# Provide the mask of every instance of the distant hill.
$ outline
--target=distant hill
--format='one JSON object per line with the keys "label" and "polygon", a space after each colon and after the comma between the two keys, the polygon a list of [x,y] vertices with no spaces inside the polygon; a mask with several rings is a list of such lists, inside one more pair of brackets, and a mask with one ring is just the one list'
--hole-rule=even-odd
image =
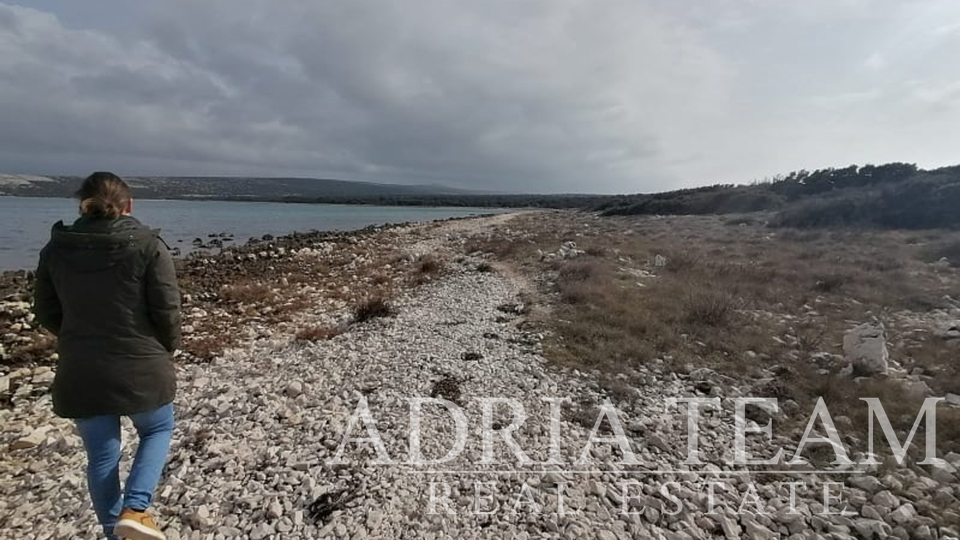
{"label": "distant hill", "polygon": [[[267,201],[313,203],[396,205],[413,206],[528,207],[563,208],[584,208],[598,203],[607,197],[586,195],[543,195],[509,194],[485,191],[457,189],[438,184],[404,185],[307,178],[208,177],[125,177],[137,198],[244,201]],[[72,197],[82,181],[82,177],[66,176],[0,175],[0,195],[43,197]]]}
{"label": "distant hill", "polygon": [[[136,196],[142,198],[250,200],[283,200],[288,198],[309,199],[321,197],[338,198],[351,198],[399,196],[484,194],[484,192],[452,188],[441,185],[404,185],[357,182],[329,179],[299,178],[213,177],[125,177]],[[64,176],[0,175],[0,195],[50,197],[71,197],[82,181],[82,177]]]}
{"label": "distant hill", "polygon": [[913,164],[891,163],[877,166],[871,165],[821,169],[811,172],[803,170],[770,180],[749,185],[716,185],[660,193],[617,196],[602,201],[592,208],[606,215],[671,214],[727,214],[765,211],[773,213],[770,220],[771,226],[806,227],[833,227],[842,226],[898,228],[960,228],[960,165],[924,171]]}

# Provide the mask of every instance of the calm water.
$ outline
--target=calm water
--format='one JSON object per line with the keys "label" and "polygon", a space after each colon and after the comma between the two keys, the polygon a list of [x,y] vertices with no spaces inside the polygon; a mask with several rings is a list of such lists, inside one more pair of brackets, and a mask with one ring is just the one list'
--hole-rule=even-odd
{"label": "calm water", "polygon": [[[134,201],[134,216],[149,226],[160,229],[163,237],[171,247],[178,247],[185,253],[191,250],[193,238],[201,237],[206,243],[208,233],[232,232],[236,244],[243,244],[250,238],[270,234],[275,236],[314,230],[354,230],[370,225],[439,219],[497,212],[502,210],[470,208],[368,206],[207,201],[143,200]],[[35,268],[40,250],[48,239],[51,225],[60,219],[69,224],[77,217],[77,201],[72,199],[9,197],[0,197],[0,270]]]}

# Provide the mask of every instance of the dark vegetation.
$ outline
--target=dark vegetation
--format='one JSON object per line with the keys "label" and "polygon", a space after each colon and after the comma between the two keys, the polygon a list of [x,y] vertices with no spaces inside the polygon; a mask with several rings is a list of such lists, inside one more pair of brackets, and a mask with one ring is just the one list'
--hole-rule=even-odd
{"label": "dark vegetation", "polygon": [[380,317],[385,317],[393,315],[393,309],[385,298],[378,296],[365,299],[355,306],[353,313],[353,321],[356,323],[362,323]]}
{"label": "dark vegetation", "polygon": [[960,225],[960,165],[932,170],[920,170],[913,164],[892,163],[878,166],[870,165],[822,169],[811,172],[803,170],[770,180],[749,185],[717,185],[653,194],[618,196],[594,206],[605,215],[694,215],[772,212],[769,222],[771,226],[804,228],[849,226],[916,229],[927,228],[956,228]]}
{"label": "dark vegetation", "polygon": [[573,209],[589,208],[607,200],[611,196],[597,195],[552,195],[548,194],[486,195],[464,194],[460,195],[381,196],[373,197],[357,197],[351,198],[323,197],[307,201],[303,200],[294,202],[308,202],[338,204],[364,204],[394,206],[435,206],[497,208],[540,208]]}

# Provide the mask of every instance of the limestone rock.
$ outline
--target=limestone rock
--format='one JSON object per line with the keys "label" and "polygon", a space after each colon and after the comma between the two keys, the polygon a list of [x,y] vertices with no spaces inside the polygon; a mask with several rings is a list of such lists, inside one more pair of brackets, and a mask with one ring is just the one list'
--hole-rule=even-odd
{"label": "limestone rock", "polygon": [[873,504],[876,506],[888,509],[892,509],[898,506],[899,500],[889,490],[885,490],[877,493],[872,499]]}
{"label": "limestone rock", "polygon": [[895,509],[889,516],[889,520],[898,525],[903,525],[912,521],[917,517],[917,512],[913,505],[909,503],[906,503]]}
{"label": "limestone rock", "polygon": [[291,381],[285,388],[284,392],[288,397],[295,398],[303,393],[303,384],[299,381]]}
{"label": "limestone rock", "polygon": [[35,429],[29,434],[19,438],[10,444],[10,450],[22,450],[36,447],[42,444],[46,439],[46,434],[51,428],[48,426]]}
{"label": "limestone rock", "polygon": [[856,374],[867,375],[885,374],[888,369],[889,354],[886,346],[885,329],[882,324],[864,323],[854,328],[845,334],[843,340],[843,347],[846,360],[852,364]]}

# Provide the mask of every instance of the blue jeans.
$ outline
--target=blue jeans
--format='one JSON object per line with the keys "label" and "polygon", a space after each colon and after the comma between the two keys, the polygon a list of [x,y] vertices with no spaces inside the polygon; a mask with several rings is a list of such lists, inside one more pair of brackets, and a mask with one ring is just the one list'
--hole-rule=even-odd
{"label": "blue jeans", "polygon": [[149,411],[130,415],[139,437],[139,445],[121,497],[119,466],[121,451],[120,415],[106,415],[77,419],[75,421],[87,454],[87,482],[93,505],[99,521],[108,537],[112,537],[113,529],[123,507],[141,511],[146,510],[150,505],[166,461],[174,426],[173,403]]}

